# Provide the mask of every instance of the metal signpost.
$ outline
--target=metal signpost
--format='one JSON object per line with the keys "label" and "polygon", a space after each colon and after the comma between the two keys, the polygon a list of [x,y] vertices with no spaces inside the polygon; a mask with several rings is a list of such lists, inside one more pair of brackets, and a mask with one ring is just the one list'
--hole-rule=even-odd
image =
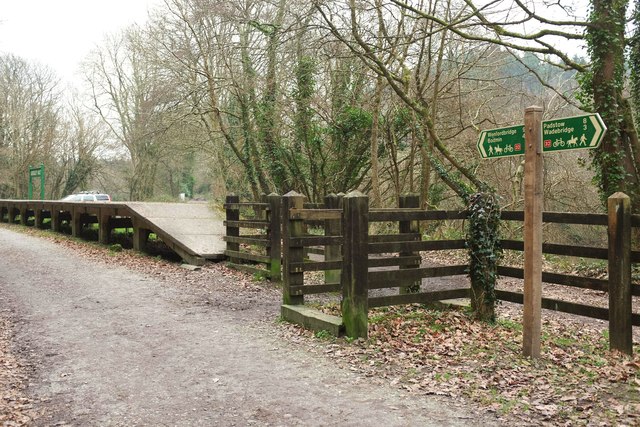
{"label": "metal signpost", "polygon": [[29,177],[28,196],[29,200],[33,200],[33,180],[40,178],[40,199],[43,200],[45,199],[45,173],[44,164],[42,164],[38,167],[29,167]]}
{"label": "metal signpost", "polygon": [[525,186],[524,227],[524,303],[523,332],[523,352],[525,356],[536,358],[540,356],[542,262],[543,153],[567,150],[598,148],[607,129],[598,113],[566,118],[542,121],[542,108],[533,106],[525,109],[525,125],[508,127],[482,131],[478,137],[477,148],[482,158],[494,158],[525,154],[525,171],[524,182]]}

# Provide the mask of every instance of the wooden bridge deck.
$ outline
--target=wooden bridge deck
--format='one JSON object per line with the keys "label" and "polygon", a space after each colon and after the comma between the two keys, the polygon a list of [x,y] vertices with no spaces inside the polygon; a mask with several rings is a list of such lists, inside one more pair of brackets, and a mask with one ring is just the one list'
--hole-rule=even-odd
{"label": "wooden bridge deck", "polygon": [[223,238],[225,231],[222,218],[205,203],[197,203],[93,202],[38,201],[32,200],[0,200],[0,222],[18,222],[24,225],[29,225],[33,217],[34,226],[42,228],[44,218],[50,218],[52,231],[60,231],[62,222],[66,220],[71,226],[72,236],[79,236],[83,225],[95,223],[99,224],[99,241],[106,244],[110,242],[111,231],[115,228],[132,228],[134,236],[133,241],[134,249],[144,251],[150,233],[156,234],[170,248],[189,263],[199,265],[207,259],[214,260],[224,259],[225,244]]}

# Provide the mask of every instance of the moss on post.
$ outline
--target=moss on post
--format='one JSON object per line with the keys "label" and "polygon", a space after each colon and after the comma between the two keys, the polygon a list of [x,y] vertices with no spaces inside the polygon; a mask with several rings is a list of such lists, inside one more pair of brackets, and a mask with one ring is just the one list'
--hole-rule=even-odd
{"label": "moss on post", "polygon": [[368,197],[359,192],[355,191],[344,196],[343,227],[344,242],[343,247],[343,266],[341,278],[343,291],[342,314],[346,335],[353,338],[366,338],[368,334],[368,229],[369,222],[368,213]]}

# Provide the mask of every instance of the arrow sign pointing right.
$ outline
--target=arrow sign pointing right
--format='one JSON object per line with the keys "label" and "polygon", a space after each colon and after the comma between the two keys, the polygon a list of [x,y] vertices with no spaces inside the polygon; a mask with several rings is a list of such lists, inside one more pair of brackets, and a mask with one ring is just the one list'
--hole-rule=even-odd
{"label": "arrow sign pointing right", "polygon": [[597,148],[600,144],[602,140],[607,129],[598,113],[590,116],[590,119],[595,131],[594,135],[589,145],[589,148]]}
{"label": "arrow sign pointing right", "polygon": [[542,125],[543,129],[543,152],[561,151],[577,149],[593,149],[599,146],[603,138],[606,131],[606,127],[599,115],[596,113],[586,115],[543,121]]}

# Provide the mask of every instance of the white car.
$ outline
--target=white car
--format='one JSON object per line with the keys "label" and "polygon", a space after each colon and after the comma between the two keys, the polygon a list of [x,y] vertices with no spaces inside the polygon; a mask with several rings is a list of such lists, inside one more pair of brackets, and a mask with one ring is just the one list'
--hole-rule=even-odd
{"label": "white car", "polygon": [[82,193],[72,194],[67,196],[60,200],[65,201],[90,202],[111,202],[111,197],[107,194],[102,193],[86,192],[80,192]]}

